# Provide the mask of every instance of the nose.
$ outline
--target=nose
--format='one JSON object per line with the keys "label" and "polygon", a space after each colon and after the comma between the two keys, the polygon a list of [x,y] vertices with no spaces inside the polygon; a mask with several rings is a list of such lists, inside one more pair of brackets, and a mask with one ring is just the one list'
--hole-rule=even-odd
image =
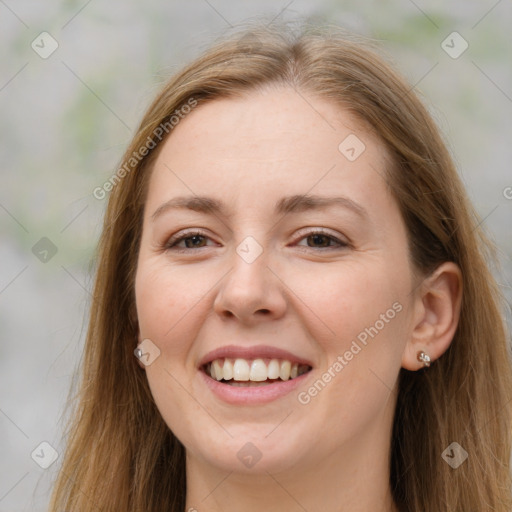
{"label": "nose", "polygon": [[224,318],[236,318],[240,321],[247,324],[254,324],[262,321],[275,320],[283,316],[286,310],[287,304],[284,290],[285,286],[278,276],[276,272],[268,267],[268,260],[265,255],[265,251],[255,261],[248,263],[234,251],[232,262],[232,269],[222,280],[213,305],[214,312]]}

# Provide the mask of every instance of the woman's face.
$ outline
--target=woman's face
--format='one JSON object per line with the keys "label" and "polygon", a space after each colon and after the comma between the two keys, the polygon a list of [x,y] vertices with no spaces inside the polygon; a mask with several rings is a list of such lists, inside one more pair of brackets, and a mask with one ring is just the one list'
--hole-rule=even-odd
{"label": "woman's face", "polygon": [[327,101],[284,87],[253,93],[241,99],[220,99],[197,107],[175,127],[156,160],[149,185],[136,279],[136,300],[141,342],[153,352],[145,368],[152,393],[164,420],[186,448],[189,459],[231,471],[285,471],[296,466],[311,467],[332,457],[355,457],[363,448],[389,446],[397,377],[412,325],[412,282],[404,223],[384,180],[387,157],[382,144],[346,111]]}

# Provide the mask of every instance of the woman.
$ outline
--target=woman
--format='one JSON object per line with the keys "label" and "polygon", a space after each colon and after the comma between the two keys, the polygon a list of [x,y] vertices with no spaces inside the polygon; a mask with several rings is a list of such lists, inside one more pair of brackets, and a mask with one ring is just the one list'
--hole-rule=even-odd
{"label": "woman", "polygon": [[303,510],[354,511],[511,511],[509,459],[511,374],[499,292],[485,261],[492,254],[436,126],[410,87],[368,44],[341,34],[309,29],[297,36],[284,29],[257,28],[223,40],[172,78],[150,106],[110,186],[80,387],[68,434],[68,445],[50,510],[159,511]]}

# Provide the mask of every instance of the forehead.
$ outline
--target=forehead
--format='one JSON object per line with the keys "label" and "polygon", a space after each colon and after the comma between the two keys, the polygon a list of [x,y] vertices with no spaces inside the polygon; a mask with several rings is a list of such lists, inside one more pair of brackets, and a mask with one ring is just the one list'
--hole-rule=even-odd
{"label": "forehead", "polygon": [[347,110],[327,100],[288,88],[282,87],[251,92],[242,97],[217,99],[198,106],[179,123],[164,143],[154,165],[149,189],[148,202],[156,202],[177,195],[223,195],[229,199],[241,201],[246,208],[256,203],[262,206],[268,200],[274,204],[278,195],[303,194],[310,192],[331,194],[336,191],[345,193],[362,202],[372,202],[377,194],[386,195],[385,170],[389,160],[381,141]]}

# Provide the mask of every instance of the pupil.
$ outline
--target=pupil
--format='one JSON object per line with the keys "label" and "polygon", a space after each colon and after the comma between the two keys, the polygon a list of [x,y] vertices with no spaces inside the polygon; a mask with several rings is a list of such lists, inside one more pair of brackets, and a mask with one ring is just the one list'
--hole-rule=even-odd
{"label": "pupil", "polygon": [[[326,236],[325,235],[315,234],[317,235],[311,235],[309,238],[314,240],[313,244],[314,243],[316,243],[320,240],[318,239],[322,240],[323,239],[328,245],[328,240]],[[326,246],[326,243],[322,244],[321,241],[320,241],[320,245],[322,246]]]}
{"label": "pupil", "polygon": [[[200,244],[196,244],[197,241],[202,238],[202,235],[195,235],[190,237],[186,240],[186,244],[187,248],[191,248],[192,247],[197,246]],[[191,242],[194,240],[195,240],[195,242]]]}

